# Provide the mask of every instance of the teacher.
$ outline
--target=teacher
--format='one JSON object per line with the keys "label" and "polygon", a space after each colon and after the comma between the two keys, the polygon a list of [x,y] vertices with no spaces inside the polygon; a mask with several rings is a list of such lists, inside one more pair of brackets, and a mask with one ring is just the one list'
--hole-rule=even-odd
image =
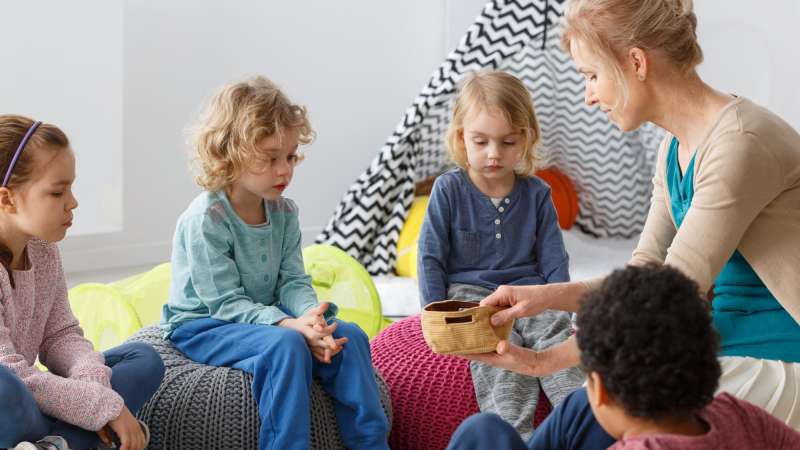
{"label": "teacher", "polygon": [[[759,406],[800,431],[800,205],[800,134],[777,115],[745,98],[716,90],[701,79],[695,68],[704,58],[696,36],[697,20],[690,0],[571,0],[565,12],[562,42],[586,80],[585,102],[601,109],[622,131],[632,131],[650,121],[668,131],[658,153],[650,208],[639,242],[628,264],[660,263],[675,267],[697,282],[702,292],[711,294],[713,322],[722,339],[719,358],[723,370],[719,389]],[[492,316],[495,325],[551,309],[576,311],[582,295],[600,285],[599,280],[532,286],[503,286],[481,303],[511,307]],[[539,353],[501,341],[496,352],[473,358],[506,369],[538,376],[578,364],[580,355],[573,338]]]}

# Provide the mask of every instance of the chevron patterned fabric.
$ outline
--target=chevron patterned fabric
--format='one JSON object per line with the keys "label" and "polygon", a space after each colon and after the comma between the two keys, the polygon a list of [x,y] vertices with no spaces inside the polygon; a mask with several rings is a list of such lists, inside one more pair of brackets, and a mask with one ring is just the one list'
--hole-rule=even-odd
{"label": "chevron patterned fabric", "polygon": [[337,246],[360,261],[373,276],[393,272],[396,258],[396,244],[407,213],[413,200],[414,182],[440,173],[450,167],[444,140],[458,81],[466,72],[488,68],[499,68],[515,75],[524,82],[531,92],[542,130],[541,167],[555,166],[571,178],[579,194],[580,209],[577,224],[583,231],[598,237],[630,237],[641,231],[648,210],[655,155],[664,131],[649,124],[632,133],[621,133],[601,110],[585,106],[583,79],[568,56],[560,47],[560,20],[566,0],[494,0],[487,5],[455,49],[434,73],[369,167],[350,187],[316,241]]}

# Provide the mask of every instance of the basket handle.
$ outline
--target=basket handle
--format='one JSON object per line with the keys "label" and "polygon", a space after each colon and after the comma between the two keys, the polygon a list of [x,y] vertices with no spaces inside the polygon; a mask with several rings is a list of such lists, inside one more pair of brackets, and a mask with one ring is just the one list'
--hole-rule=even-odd
{"label": "basket handle", "polygon": [[452,317],[445,317],[445,323],[447,324],[460,323],[468,323],[473,322],[473,314],[468,315],[470,316]]}

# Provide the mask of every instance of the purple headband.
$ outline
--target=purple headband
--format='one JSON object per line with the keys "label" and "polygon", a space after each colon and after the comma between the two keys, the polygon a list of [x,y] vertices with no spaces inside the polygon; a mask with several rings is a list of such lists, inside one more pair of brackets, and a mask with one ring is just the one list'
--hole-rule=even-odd
{"label": "purple headband", "polygon": [[9,181],[11,174],[16,163],[21,153],[27,144],[31,137],[41,124],[41,121],[36,121],[29,129],[26,133],[19,145],[10,163],[5,176],[1,187],[6,187]]}

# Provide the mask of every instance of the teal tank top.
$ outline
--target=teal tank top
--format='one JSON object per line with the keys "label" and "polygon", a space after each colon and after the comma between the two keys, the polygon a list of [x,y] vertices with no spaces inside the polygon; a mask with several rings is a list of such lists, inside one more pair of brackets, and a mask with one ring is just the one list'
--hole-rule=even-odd
{"label": "teal tank top", "polygon": [[[736,250],[714,281],[712,311],[714,324],[721,337],[720,356],[746,356],[763,359],[780,360],[788,362],[800,362],[800,327],[769,291],[740,252]],[[667,154],[666,176],[671,202],[671,211],[678,229],[689,210],[693,199],[694,155],[687,168],[686,174],[681,174],[678,158],[678,140],[673,137]]]}

